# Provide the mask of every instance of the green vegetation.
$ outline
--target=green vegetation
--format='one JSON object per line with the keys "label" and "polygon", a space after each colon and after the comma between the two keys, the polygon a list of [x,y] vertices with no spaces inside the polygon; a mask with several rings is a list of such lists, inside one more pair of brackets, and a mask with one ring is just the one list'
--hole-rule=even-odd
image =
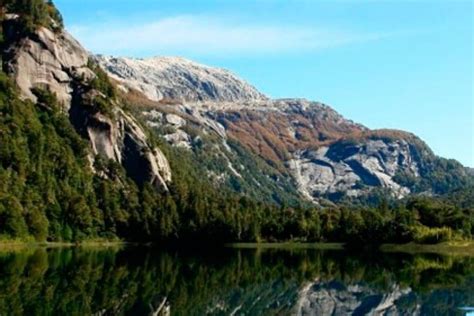
{"label": "green vegetation", "polygon": [[173,177],[169,192],[158,192],[149,185],[139,186],[125,176],[124,170],[117,163],[96,157],[95,169],[109,176],[105,179],[93,174],[89,166],[87,143],[77,133],[56,104],[54,96],[45,91],[35,90],[39,104],[18,100],[15,86],[3,74],[0,79],[0,221],[2,238],[33,238],[39,241],[77,241],[97,238],[165,242],[186,241],[220,243],[239,241],[320,241],[343,242],[359,245],[414,241],[429,243],[472,238],[474,219],[472,207],[459,208],[452,203],[431,198],[421,198],[410,200],[403,204],[391,206],[382,203],[378,208],[331,207],[327,208],[288,206],[261,202],[224,190],[219,190],[209,183],[204,169],[198,167],[192,155],[180,149],[170,147],[156,138],[156,144],[160,146],[171,162]]}
{"label": "green vegetation", "polygon": [[2,22],[6,13],[13,13],[19,15],[18,22],[21,27],[21,31],[25,34],[32,34],[38,27],[43,26],[51,29],[55,31],[60,31],[63,27],[63,20],[61,15],[51,0],[46,1],[44,0],[4,0],[0,3],[1,15],[1,20]]}
{"label": "green vegetation", "polygon": [[[183,149],[179,155],[189,156],[189,160],[204,178],[208,178],[213,185],[227,188],[238,195],[244,195],[253,200],[273,204],[284,204],[295,206],[304,203],[288,175],[270,165],[262,158],[254,153],[237,141],[230,138],[226,139],[226,144],[222,144],[221,137],[214,133],[205,133],[198,127],[190,116],[186,125],[180,128],[192,138],[192,153]],[[143,116],[142,110],[147,107],[138,107],[134,104],[135,100],[128,100],[127,108],[133,112],[135,116],[145,121],[150,119]],[[174,133],[176,128],[166,125],[160,125],[152,129],[156,137]],[[165,113],[173,113],[171,108],[157,106]],[[229,172],[230,165],[235,172]]]}
{"label": "green vegetation", "polygon": [[444,242],[433,245],[431,244],[418,244],[414,243],[400,244],[386,244],[381,246],[381,250],[385,252],[393,252],[418,253],[434,253],[455,256],[453,255],[465,256],[469,256],[474,257],[474,241],[456,241]]}
{"label": "green vegetation", "polygon": [[399,172],[393,179],[402,185],[410,187],[415,193],[424,192],[428,191],[440,195],[448,194],[454,191],[472,190],[474,187],[473,177],[467,174],[467,169],[454,159],[446,159],[438,157],[434,159],[429,156],[422,156],[421,160],[425,162],[420,171],[421,177],[413,177]]}
{"label": "green vegetation", "polygon": [[45,92],[36,91],[40,103],[48,101],[48,107],[36,106],[30,102],[25,102],[18,99],[16,89],[5,75],[1,73],[0,82],[0,161],[0,235],[18,238],[32,236],[38,240],[66,240],[81,239],[81,236],[94,235],[100,218],[94,193],[94,181],[92,173],[88,167],[88,150],[86,141],[78,136],[65,115],[61,113],[52,96]]}
{"label": "green vegetation", "polygon": [[116,91],[109,78],[105,71],[100,68],[94,61],[89,59],[88,63],[88,67],[94,72],[96,76],[90,83],[90,87],[102,93],[107,98],[111,99],[115,99],[117,95]]}

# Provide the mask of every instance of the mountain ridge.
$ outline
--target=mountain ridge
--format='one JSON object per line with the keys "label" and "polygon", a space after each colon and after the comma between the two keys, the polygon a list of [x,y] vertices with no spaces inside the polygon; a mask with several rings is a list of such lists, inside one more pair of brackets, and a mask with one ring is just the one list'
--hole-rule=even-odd
{"label": "mountain ridge", "polygon": [[155,57],[143,59],[133,58],[119,58],[110,56],[96,55],[94,59],[100,66],[107,70],[110,76],[120,82],[126,87],[133,88],[141,92],[154,101],[165,99],[185,101],[207,101],[211,100],[224,101],[251,100],[267,99],[264,95],[252,86],[227,70],[219,68],[214,68],[180,57]]}
{"label": "mountain ridge", "polygon": [[[423,182],[429,176],[431,165],[437,158],[428,146],[414,134],[404,131],[383,129],[371,130],[342,116],[329,106],[322,103],[296,98],[275,99],[265,98],[250,99],[244,94],[239,99],[225,100],[217,96],[207,95],[207,99],[201,101],[191,97],[192,91],[179,90],[173,100],[158,100],[161,104],[154,106],[153,103],[142,111],[149,126],[159,130],[170,144],[187,148],[190,152],[197,151],[191,139],[217,131],[225,145],[226,139],[231,139],[262,159],[265,164],[292,183],[302,197],[317,203],[321,198],[326,198],[339,200],[345,196],[358,198],[378,187],[386,189],[397,198],[403,198],[411,193],[424,192],[431,194],[438,194],[444,190],[431,189],[429,185],[415,185],[414,182]],[[146,73],[153,77],[168,76],[170,68],[177,67],[173,62],[183,58],[168,57],[167,70],[162,67],[148,67]],[[133,69],[134,64],[128,64],[132,85],[128,80],[124,71],[119,84],[129,87],[128,93],[134,89],[141,68]],[[149,113],[160,109],[171,108],[180,119],[178,124],[170,123],[167,114],[158,119],[156,114]],[[218,179],[229,177],[240,183],[243,179],[235,166],[229,165],[226,172],[217,174]],[[114,65],[103,59],[99,62],[110,75],[115,74]],[[224,146],[215,152],[227,161],[232,154]],[[178,71],[174,72],[173,80],[181,82],[180,75],[186,76],[193,72],[192,68],[184,75]],[[206,71],[220,73],[221,69],[201,65]],[[460,176],[467,177],[467,171],[457,164]],[[229,81],[227,88],[234,91],[240,89]],[[130,59],[117,57],[113,60],[128,62]],[[145,99],[150,97],[142,90],[137,90]],[[194,131],[189,133],[187,125],[193,126]],[[413,183],[408,183],[403,178],[411,179]],[[247,184],[259,181],[249,179]],[[246,82],[236,77],[236,82]],[[214,171],[209,170],[211,179]],[[157,84],[156,89],[160,90],[161,86]],[[194,62],[185,60],[189,65]]]}

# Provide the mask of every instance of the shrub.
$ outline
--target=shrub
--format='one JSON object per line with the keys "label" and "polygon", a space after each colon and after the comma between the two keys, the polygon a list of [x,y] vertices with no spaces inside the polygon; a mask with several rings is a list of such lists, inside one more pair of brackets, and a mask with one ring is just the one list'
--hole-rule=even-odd
{"label": "shrub", "polygon": [[44,0],[4,0],[2,3],[2,7],[6,8],[7,12],[19,14],[19,22],[21,23],[22,31],[28,34],[34,32],[38,27],[43,26],[51,29],[54,31],[60,31],[63,27],[63,20],[61,15],[51,0],[46,1]]}
{"label": "shrub", "polygon": [[412,228],[413,241],[425,244],[434,244],[442,242],[449,241],[454,239],[455,235],[452,229],[448,227],[439,227],[431,228],[421,225],[419,225]]}

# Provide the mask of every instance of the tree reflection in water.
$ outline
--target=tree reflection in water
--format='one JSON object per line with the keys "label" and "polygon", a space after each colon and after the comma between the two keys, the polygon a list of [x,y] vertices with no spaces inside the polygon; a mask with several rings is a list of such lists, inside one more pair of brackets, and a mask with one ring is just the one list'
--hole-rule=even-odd
{"label": "tree reflection in water", "polygon": [[427,255],[383,254],[353,254],[343,251],[323,251],[307,249],[282,250],[274,249],[221,249],[203,252],[167,251],[141,247],[129,247],[124,249],[88,249],[84,248],[66,249],[41,249],[0,253],[0,315],[165,315],[170,313],[174,315],[289,315],[351,314],[360,315],[376,312],[391,312],[396,314],[453,315],[466,313],[461,307],[474,306],[474,258]]}

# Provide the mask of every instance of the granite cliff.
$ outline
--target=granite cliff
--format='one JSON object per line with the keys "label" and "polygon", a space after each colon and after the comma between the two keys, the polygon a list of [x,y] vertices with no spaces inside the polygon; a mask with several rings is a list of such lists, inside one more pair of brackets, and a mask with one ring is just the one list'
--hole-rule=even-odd
{"label": "granite cliff", "polygon": [[[14,80],[19,88],[22,97],[37,102],[35,91],[44,90],[54,94],[63,111],[68,114],[71,122],[79,133],[89,140],[91,147],[91,163],[99,155],[115,161],[124,167],[128,175],[139,183],[149,182],[160,188],[167,189],[167,182],[171,181],[171,173],[168,161],[159,148],[153,147],[149,144],[146,134],[135,118],[121,108],[118,100],[106,95],[92,83],[98,79],[97,71],[89,59],[89,53],[64,29],[52,30],[46,27],[39,27],[35,32],[22,37],[18,36],[20,28],[17,15],[9,15],[4,23],[4,28],[6,47],[3,59],[5,70]],[[107,111],[99,109],[99,103],[107,106]]]}

